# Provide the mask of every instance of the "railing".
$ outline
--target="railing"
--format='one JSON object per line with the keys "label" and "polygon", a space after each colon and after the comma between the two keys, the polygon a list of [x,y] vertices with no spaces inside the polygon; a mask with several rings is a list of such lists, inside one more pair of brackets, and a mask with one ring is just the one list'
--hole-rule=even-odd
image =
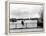
{"label": "railing", "polygon": [[[37,23],[24,23],[24,25],[23,25],[20,23],[14,23],[13,21],[13,24],[9,24],[15,26],[15,28],[9,28],[11,29],[25,29],[36,28],[37,27]],[[18,28],[17,28],[18,26],[16,25],[21,24],[22,27]],[[33,26],[28,26],[28,24],[32,25]]]}

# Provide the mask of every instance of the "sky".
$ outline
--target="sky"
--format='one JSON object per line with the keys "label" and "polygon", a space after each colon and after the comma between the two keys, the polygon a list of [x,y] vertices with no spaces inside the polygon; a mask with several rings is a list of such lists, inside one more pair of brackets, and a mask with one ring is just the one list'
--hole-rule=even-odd
{"label": "sky", "polygon": [[34,5],[22,4],[10,4],[10,18],[39,18],[41,13],[43,9],[42,7],[44,6],[40,5]]}

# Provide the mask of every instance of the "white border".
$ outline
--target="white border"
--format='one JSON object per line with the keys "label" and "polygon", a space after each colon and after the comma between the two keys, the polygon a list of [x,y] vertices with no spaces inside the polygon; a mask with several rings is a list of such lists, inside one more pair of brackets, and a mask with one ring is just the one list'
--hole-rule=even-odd
{"label": "white border", "polygon": [[[42,5],[43,7],[44,8],[44,4],[45,3],[35,2],[22,2],[24,1],[12,2],[6,1],[5,6],[5,14],[6,12],[5,17],[5,21],[6,25],[5,23],[6,27],[5,26],[6,30],[5,28],[6,34],[18,34],[16,33],[9,33],[9,19],[10,7],[9,8],[10,4],[16,4],[20,3],[24,4],[22,3],[26,4],[30,4],[37,5]],[[41,33],[39,32],[26,32],[22,33],[17,33],[20,34],[31,33]],[[43,8],[43,12],[44,13],[44,10]],[[43,14],[43,17],[45,15]],[[43,19],[44,19],[45,18],[43,18]],[[44,23],[43,22],[43,24],[44,24]],[[43,33],[43,32],[42,31],[42,33]]]}

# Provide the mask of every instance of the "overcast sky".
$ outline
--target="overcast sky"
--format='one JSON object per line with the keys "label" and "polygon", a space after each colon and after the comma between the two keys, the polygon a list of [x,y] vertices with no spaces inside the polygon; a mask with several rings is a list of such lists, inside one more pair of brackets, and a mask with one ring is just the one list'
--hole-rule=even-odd
{"label": "overcast sky", "polygon": [[10,4],[10,18],[29,18],[27,17],[31,18],[29,17],[35,18],[39,18],[40,17],[39,13],[41,13],[43,9],[41,5],[33,5],[21,4]]}

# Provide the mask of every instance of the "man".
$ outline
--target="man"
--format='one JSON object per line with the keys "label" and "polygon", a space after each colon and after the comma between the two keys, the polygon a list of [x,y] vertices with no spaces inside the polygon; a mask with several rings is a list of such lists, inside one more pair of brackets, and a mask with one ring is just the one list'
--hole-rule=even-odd
{"label": "man", "polygon": [[21,23],[24,27],[24,21],[21,21]]}

